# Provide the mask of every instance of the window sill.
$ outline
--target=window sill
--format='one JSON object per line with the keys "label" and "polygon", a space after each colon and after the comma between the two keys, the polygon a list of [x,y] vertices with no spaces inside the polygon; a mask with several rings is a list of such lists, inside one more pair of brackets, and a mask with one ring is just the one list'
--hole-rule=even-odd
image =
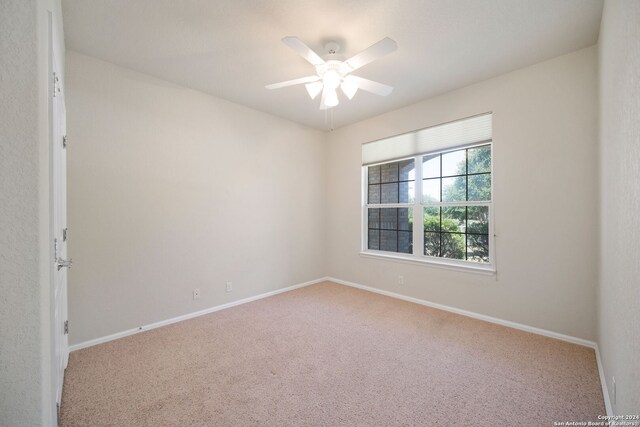
{"label": "window sill", "polygon": [[469,265],[444,261],[437,261],[429,259],[418,258],[410,255],[405,256],[401,255],[393,255],[384,253],[369,251],[363,251],[359,253],[362,258],[382,259],[388,261],[393,261],[397,262],[414,264],[459,271],[483,275],[492,276],[496,274],[496,270],[492,265],[482,266]]}

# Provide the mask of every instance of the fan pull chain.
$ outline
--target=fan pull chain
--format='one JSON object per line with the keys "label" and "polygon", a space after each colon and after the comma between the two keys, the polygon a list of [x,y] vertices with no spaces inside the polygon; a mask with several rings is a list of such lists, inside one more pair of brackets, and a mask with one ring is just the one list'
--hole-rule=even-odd
{"label": "fan pull chain", "polygon": [[330,127],[330,131],[333,131],[334,129],[334,123],[333,116],[334,118],[333,112],[334,108],[331,108],[330,111],[330,121],[331,119]]}

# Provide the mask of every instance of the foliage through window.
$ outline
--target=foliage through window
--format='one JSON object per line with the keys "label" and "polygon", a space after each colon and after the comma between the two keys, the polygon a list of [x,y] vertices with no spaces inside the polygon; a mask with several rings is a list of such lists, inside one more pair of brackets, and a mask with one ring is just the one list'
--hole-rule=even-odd
{"label": "foliage through window", "polygon": [[[366,167],[366,194],[365,213],[367,228],[365,247],[369,250],[407,254],[420,257],[433,257],[451,260],[455,262],[488,264],[491,260],[491,238],[490,221],[492,192],[491,177],[491,144],[483,144],[453,150],[426,154],[403,160],[384,163]],[[419,228],[415,229],[414,218],[423,218]]]}

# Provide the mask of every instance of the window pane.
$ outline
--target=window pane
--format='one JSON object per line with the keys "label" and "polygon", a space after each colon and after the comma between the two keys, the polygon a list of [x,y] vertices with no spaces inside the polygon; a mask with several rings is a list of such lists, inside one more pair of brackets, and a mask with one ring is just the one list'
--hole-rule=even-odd
{"label": "window pane", "polygon": [[440,153],[435,155],[423,156],[423,165],[422,169],[423,178],[433,178],[440,177]]}
{"label": "window pane", "polygon": [[398,232],[389,230],[380,230],[380,250],[385,251],[393,252],[397,252],[398,236]]}
{"label": "window pane", "polygon": [[381,169],[379,165],[375,166],[372,166],[368,167],[368,183],[371,184],[376,184],[380,183],[380,169]]}
{"label": "window pane", "polygon": [[408,254],[412,253],[412,232],[406,231],[398,231],[398,252],[403,253],[408,253]]}
{"label": "window pane", "polygon": [[460,177],[444,178],[442,180],[442,202],[458,202],[466,200],[466,176],[458,176]]}
{"label": "window pane", "polygon": [[380,165],[381,169],[381,182],[383,183],[398,182],[398,162],[393,163],[389,163]]}
{"label": "window pane", "polygon": [[415,173],[414,160],[411,159],[398,162],[399,172],[399,181],[415,180]]}
{"label": "window pane", "polygon": [[467,209],[467,233],[485,234],[489,233],[489,206],[469,206]]}
{"label": "window pane", "polygon": [[381,185],[378,184],[374,185],[369,185],[368,192],[368,203],[371,204],[376,204],[380,203],[380,186]]}
{"label": "window pane", "polygon": [[378,250],[393,252],[412,253],[413,236],[412,238],[413,220],[412,209],[408,208],[378,208],[376,209],[368,209],[368,248]]}
{"label": "window pane", "polygon": [[440,202],[440,179],[436,178],[437,179],[423,179],[423,202],[427,203],[430,202]]}
{"label": "window pane", "polygon": [[381,217],[380,226],[381,229],[390,230],[397,230],[398,222],[397,208],[384,208],[380,209],[381,213]]}
{"label": "window pane", "polygon": [[479,175],[472,175],[468,177],[468,200],[473,201],[478,201],[491,200],[491,174],[483,174]]}
{"label": "window pane", "polygon": [[440,207],[429,207],[424,209],[424,232],[431,231],[437,232],[440,231]]}
{"label": "window pane", "polygon": [[489,262],[489,233],[489,206],[444,206],[442,207],[423,207],[424,246],[423,251],[424,255],[479,262]]}
{"label": "window pane", "polygon": [[398,203],[398,183],[381,184],[381,203]]}
{"label": "window pane", "polygon": [[489,145],[468,149],[468,173],[476,173],[491,172],[491,146]]}
{"label": "window pane", "polygon": [[424,255],[431,256],[439,256],[440,250],[440,233],[430,232],[426,232],[424,239]]}
{"label": "window pane", "polygon": [[371,229],[379,229],[380,227],[380,209],[368,209],[368,228]]}
{"label": "window pane", "polygon": [[380,250],[379,249],[379,230],[368,230],[368,249]]}
{"label": "window pane", "polygon": [[415,199],[415,163],[414,159],[406,160],[368,167],[368,204],[383,204],[412,203]]}
{"label": "window pane", "polygon": [[467,259],[472,261],[481,262],[489,262],[489,235],[467,235]]}
{"label": "window pane", "polygon": [[412,226],[413,218],[413,213],[412,215],[413,210],[408,208],[397,208],[398,224],[398,230],[410,231],[414,228]]}
{"label": "window pane", "polygon": [[442,219],[441,223],[442,231],[447,232],[459,232],[464,233],[466,228],[466,207],[442,207]]}
{"label": "window pane", "polygon": [[455,259],[465,259],[466,245],[465,236],[464,234],[448,233],[441,233],[441,256],[443,257]]}
{"label": "window pane", "polygon": [[466,173],[466,150],[460,150],[442,154],[442,176],[462,175]]}
{"label": "window pane", "polygon": [[413,203],[415,199],[415,185],[414,181],[410,181],[406,182],[399,182],[399,203]]}

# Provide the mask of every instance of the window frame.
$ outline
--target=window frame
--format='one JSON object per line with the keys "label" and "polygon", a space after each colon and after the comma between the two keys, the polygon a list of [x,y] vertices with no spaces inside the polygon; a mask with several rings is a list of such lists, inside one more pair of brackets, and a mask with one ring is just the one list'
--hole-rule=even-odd
{"label": "window frame", "polygon": [[[492,140],[483,141],[430,151],[410,156],[364,165],[361,172],[361,256],[365,257],[420,264],[459,270],[489,274],[496,274],[494,220],[495,216],[494,167],[494,146]],[[468,206],[487,206],[489,210],[488,236],[489,242],[489,259],[487,263],[424,255],[424,224],[422,220],[419,226],[414,222],[413,227],[413,241],[412,245],[413,253],[409,254],[372,249],[368,249],[368,209],[385,208],[406,208],[413,209],[413,218],[423,218],[425,207],[466,207]],[[424,177],[422,171],[422,157],[430,155],[443,154],[487,145],[491,147],[491,200],[487,201],[435,202],[423,202],[422,186]],[[414,160],[415,173],[414,180],[414,203],[368,204],[368,167],[407,160]],[[440,172],[442,180],[442,169]]]}

